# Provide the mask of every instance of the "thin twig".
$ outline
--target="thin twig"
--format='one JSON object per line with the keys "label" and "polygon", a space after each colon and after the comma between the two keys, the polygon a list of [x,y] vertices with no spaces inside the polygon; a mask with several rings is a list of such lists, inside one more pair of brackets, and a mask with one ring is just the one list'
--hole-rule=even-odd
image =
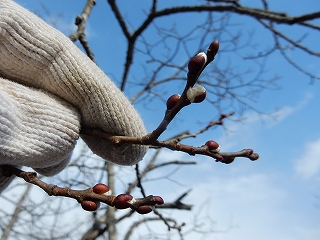
{"label": "thin twig", "polygon": [[79,40],[89,58],[94,62],[96,63],[94,56],[94,54],[91,49],[87,40],[85,32],[86,24],[89,17],[91,13],[93,6],[95,6],[96,2],[95,0],[87,0],[87,2],[83,10],[82,14],[77,16],[75,22],[75,23],[78,27],[76,32],[70,35],[69,38],[74,42],[77,40]]}
{"label": "thin twig", "polygon": [[[99,194],[95,193],[92,188],[90,188],[83,190],[73,190],[69,188],[62,188],[56,185],[46,183],[40,180],[35,172],[26,172],[14,167],[10,165],[0,165],[1,170],[3,175],[9,177],[13,175],[21,178],[30,183],[39,187],[43,190],[50,196],[61,196],[75,199],[80,203],[85,200],[102,202],[110,206],[114,206],[114,201],[116,196],[107,195]],[[133,209],[137,209],[141,206],[153,206],[157,204],[158,200],[153,196],[151,195],[144,198],[137,198],[131,203],[129,207]]]}

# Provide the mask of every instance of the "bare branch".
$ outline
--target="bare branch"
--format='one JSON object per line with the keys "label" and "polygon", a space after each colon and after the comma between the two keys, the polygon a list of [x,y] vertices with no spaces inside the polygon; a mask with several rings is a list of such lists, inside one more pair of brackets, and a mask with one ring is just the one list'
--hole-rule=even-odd
{"label": "bare branch", "polygon": [[181,202],[182,199],[187,196],[187,194],[192,190],[187,190],[186,192],[181,195],[175,200],[173,202],[165,203],[162,205],[157,206],[157,208],[162,209],[166,208],[173,209],[190,210],[192,209],[193,205],[185,204]]}
{"label": "bare branch", "polygon": [[319,28],[319,26],[308,23],[307,21],[320,18],[320,12],[316,12],[297,16],[288,16],[287,13],[270,11],[265,7],[267,6],[265,0],[264,3],[265,9],[260,9],[241,6],[238,1],[234,0],[227,1],[225,0],[215,0],[214,2],[223,3],[227,3],[223,5],[206,5],[184,6],[179,6],[156,11],[155,5],[152,6],[150,12],[138,28],[131,34],[130,33],[120,12],[114,0],[108,0],[109,3],[117,19],[128,42],[125,66],[121,86],[121,90],[124,90],[127,80],[135,49],[135,45],[136,41],[153,21],[157,18],[174,14],[181,13],[204,12],[230,12],[253,17],[254,18],[260,20],[268,20],[275,23],[282,24],[300,24],[312,28]]}
{"label": "bare branch", "polygon": [[28,185],[25,190],[22,194],[19,200],[16,204],[15,206],[15,210],[11,217],[10,221],[9,222],[5,228],[1,237],[1,240],[5,240],[8,239],[9,234],[12,230],[15,223],[16,223],[20,213],[21,213],[22,209],[22,205],[28,195],[29,192],[32,186],[33,185]]}
{"label": "bare branch", "polygon": [[[113,207],[117,207],[117,199],[120,195],[116,196],[106,195],[99,193],[94,192],[93,187],[85,190],[73,190],[69,188],[62,188],[55,185],[45,183],[38,178],[36,172],[26,172],[12,166],[8,165],[0,165],[3,175],[9,177],[12,175],[19,177],[30,183],[39,187],[45,191],[49,196],[61,196],[76,199],[80,204],[87,200],[94,202],[102,202],[108,205]],[[140,198],[134,199],[132,196],[127,194],[125,197],[130,197],[131,199],[127,199],[120,201],[120,205],[124,205],[127,207],[123,207],[123,209],[131,207],[134,210],[139,210],[139,207],[146,206],[154,206],[157,204],[161,204],[162,199],[157,196],[148,196],[144,198]]]}
{"label": "bare branch", "polygon": [[[126,234],[124,238],[124,240],[129,240],[131,235],[132,235],[133,231],[140,225],[147,222],[156,221],[160,221],[164,219],[159,218],[144,218],[144,219],[134,222],[130,227]],[[171,218],[165,218],[164,220],[169,224],[169,222],[172,222],[174,224],[171,226],[169,225],[169,228],[172,229],[176,229],[180,232],[182,226],[183,228],[184,224],[178,225],[175,219]]]}
{"label": "bare branch", "polygon": [[294,47],[298,48],[310,54],[311,55],[318,57],[320,57],[320,52],[316,52],[300,44],[299,41],[294,40],[290,38],[282,33],[276,30],[273,26],[273,25],[268,24],[263,21],[260,21],[261,24],[267,28],[276,35],[280,37],[290,43]]}
{"label": "bare branch", "polygon": [[83,10],[82,14],[77,16],[75,22],[75,23],[78,27],[77,31],[69,36],[70,39],[74,42],[78,39],[86,52],[88,56],[92,61],[96,63],[94,56],[94,54],[91,49],[88,43],[85,32],[86,24],[89,17],[91,13],[93,6],[95,6],[96,3],[95,0],[87,0],[87,2]]}

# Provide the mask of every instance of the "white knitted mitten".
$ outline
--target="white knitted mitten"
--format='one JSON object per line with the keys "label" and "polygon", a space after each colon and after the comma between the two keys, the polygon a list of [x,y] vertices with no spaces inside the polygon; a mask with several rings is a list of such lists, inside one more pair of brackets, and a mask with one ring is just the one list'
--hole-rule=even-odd
{"label": "white knitted mitten", "polygon": [[[11,164],[36,168],[45,168],[56,167],[56,169],[49,170],[45,175],[52,175],[62,170],[67,163],[71,153],[79,136],[80,126],[80,115],[76,108],[68,103],[51,94],[42,92],[5,79],[0,78],[0,160],[1,164]],[[46,172],[40,170],[41,173]]]}
{"label": "white knitted mitten", "polygon": [[[76,122],[78,115],[73,106],[79,111],[81,118],[81,127],[92,128],[98,128],[110,134],[141,137],[147,133],[140,117],[128,100],[110,79],[84,54],[66,37],[61,33],[44,22],[35,15],[10,0],[0,0],[0,76],[9,80],[1,79],[0,84],[1,88],[6,87],[8,82],[13,81],[29,87],[23,88],[18,84],[12,85],[12,94],[10,95],[6,89],[0,92],[1,101],[0,106],[1,120],[6,121],[13,116],[17,116],[16,121],[11,119],[10,128],[15,135],[15,139],[23,139],[19,141],[10,141],[15,151],[9,152],[5,132],[1,127],[4,123],[0,122],[0,143],[6,143],[1,149],[0,164],[8,164],[30,166],[34,168],[48,168],[51,173],[50,167],[57,168],[63,161],[63,152],[66,160],[72,149],[77,136],[63,143],[59,142],[59,137],[53,133],[52,140],[49,144],[36,134],[30,135],[18,128],[27,125],[30,129],[34,128],[44,132],[50,132],[47,127],[64,133],[69,137],[70,126],[66,128],[62,126],[56,128],[41,121],[42,112],[29,112],[28,118],[25,123],[22,118],[26,116],[25,112],[33,101],[49,111],[42,114],[45,115],[55,114],[54,122],[60,117],[65,121],[75,126],[74,133],[78,131]],[[101,139],[87,136],[81,136],[93,152],[105,159],[121,165],[132,165],[140,161],[147,151],[147,147],[138,145],[124,145],[118,148]],[[33,145],[34,151],[29,155],[24,152],[25,146]],[[52,94],[41,93],[38,89],[33,91],[30,87],[43,90]],[[26,161],[25,154],[29,157],[31,161]],[[15,95],[20,96],[23,100],[16,99]],[[56,153],[57,147],[62,152]],[[56,158],[57,155],[61,156],[60,160]],[[7,155],[11,158],[2,158]],[[49,108],[53,105],[59,107]],[[59,98],[54,98],[52,93]],[[54,105],[54,101],[59,102]],[[64,101],[72,105],[67,105]],[[41,130],[39,126],[44,126]]]}

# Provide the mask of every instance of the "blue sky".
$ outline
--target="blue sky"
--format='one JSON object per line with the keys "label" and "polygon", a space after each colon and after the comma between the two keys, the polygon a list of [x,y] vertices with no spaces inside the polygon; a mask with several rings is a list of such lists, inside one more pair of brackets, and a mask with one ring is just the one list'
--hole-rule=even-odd
{"label": "blue sky", "polygon": [[[166,151],[161,156],[162,160],[169,159],[197,160],[197,166],[180,168],[175,178],[184,185],[166,183],[156,189],[158,193],[148,192],[152,194],[158,194],[169,199],[189,188],[193,189],[184,201],[195,204],[194,213],[198,212],[203,222],[209,216],[214,222],[214,234],[206,236],[212,239],[226,240],[233,239],[241,239],[315,240],[320,238],[320,128],[319,123],[320,82],[316,80],[311,85],[309,78],[296,70],[283,60],[278,53],[268,59],[266,69],[272,74],[277,74],[282,77],[278,84],[282,90],[267,90],[261,93],[259,99],[251,105],[266,113],[272,112],[272,117],[247,110],[243,115],[245,119],[242,123],[226,120],[224,129],[213,130],[191,142],[195,145],[202,145],[206,140],[213,138],[220,143],[222,151],[235,151],[245,148],[251,148],[261,155],[256,163],[245,159],[240,159],[230,165],[215,163],[210,159],[202,156],[190,157],[185,154]],[[119,80],[122,74],[123,58],[125,49],[121,31],[115,27],[114,19],[106,14],[110,11],[105,1],[97,1],[98,5],[94,9],[88,25],[87,33],[89,42],[95,53],[98,64],[110,77]],[[73,25],[74,17],[82,11],[84,1],[43,1],[53,17],[62,14],[56,26],[59,30],[69,35],[75,28]],[[206,115],[209,104],[192,106],[177,117],[181,120],[187,116],[192,120],[174,121],[167,131],[182,131],[191,126],[197,130],[199,120],[210,120]],[[272,0],[269,7],[274,10],[285,11],[291,14],[300,14],[320,9],[319,0],[297,1],[276,1]],[[149,110],[141,105],[137,106],[150,131],[159,122],[164,110],[159,101],[155,101]],[[265,49],[271,39],[270,35],[265,31],[259,31],[259,25],[242,16],[238,21],[245,24],[244,28],[257,30],[253,40],[260,43],[257,49]],[[319,59],[293,51],[289,53],[298,60],[303,68],[320,77]],[[120,1],[126,16],[132,20],[133,25],[142,19],[141,12],[133,11],[137,6],[136,1],[125,2]],[[30,0],[18,0],[16,1],[32,11],[38,12],[50,23],[50,18],[46,17],[38,1]],[[168,213],[191,224],[195,215],[187,212]],[[318,41],[320,33],[308,36],[307,40],[314,50],[320,51]],[[247,63],[234,59],[230,59],[236,62],[239,69],[246,69]],[[229,55],[220,55],[218,61],[222,64],[229,60]],[[195,239],[191,232],[185,239]],[[297,36],[304,34],[297,29]],[[290,33],[290,28],[283,28],[286,32]],[[164,0],[159,6],[167,4]],[[239,1],[245,4],[251,1]],[[176,92],[168,92],[168,96]],[[133,72],[134,76],[140,72]],[[153,121],[156,116],[158,121]],[[101,33],[105,38],[101,39]]]}

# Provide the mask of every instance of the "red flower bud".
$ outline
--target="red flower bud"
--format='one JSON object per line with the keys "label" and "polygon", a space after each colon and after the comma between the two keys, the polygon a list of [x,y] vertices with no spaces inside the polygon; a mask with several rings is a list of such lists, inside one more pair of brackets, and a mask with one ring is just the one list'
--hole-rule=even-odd
{"label": "red flower bud", "polygon": [[219,49],[219,43],[216,39],[216,41],[212,42],[209,47],[207,51],[207,55],[210,60],[212,61],[217,53]]}
{"label": "red flower bud", "polygon": [[209,151],[215,152],[219,152],[220,150],[220,145],[216,142],[212,140],[208,140],[210,141],[207,141],[205,145],[208,147]]}
{"label": "red flower bud", "polygon": [[110,195],[111,193],[111,192],[108,186],[102,183],[98,183],[100,184],[96,184],[93,188],[93,192],[97,194],[103,194]]}
{"label": "red flower bud", "polygon": [[85,200],[81,202],[81,205],[84,210],[89,211],[95,211],[99,208],[100,204],[100,202],[98,202],[87,200]]}
{"label": "red flower bud", "polygon": [[135,200],[134,199],[130,194],[121,194],[119,195],[113,200],[111,204],[118,209],[125,209],[130,207],[131,206],[131,202]]}
{"label": "red flower bud", "polygon": [[252,155],[254,153],[252,149],[246,149],[247,153],[248,156]]}
{"label": "red flower bud", "polygon": [[180,97],[180,95],[179,94],[175,94],[170,97],[168,99],[166,103],[167,109],[168,110],[172,109],[177,103],[179,101]]}
{"label": "red flower bud", "polygon": [[254,153],[250,155],[249,158],[250,160],[254,161],[258,159],[259,158],[259,154],[255,153]]}
{"label": "red flower bud", "polygon": [[205,53],[204,52],[200,52],[202,53],[199,53],[190,60],[188,64],[188,70],[189,70],[188,74],[193,75],[198,75],[200,73],[207,61],[207,57]]}
{"label": "red flower bud", "polygon": [[225,157],[224,156],[223,161],[220,161],[226,164],[228,164],[232,163],[235,159],[235,157]]}
{"label": "red flower bud", "polygon": [[137,212],[140,214],[147,214],[151,212],[152,210],[153,209],[149,206],[141,206],[137,208],[136,211]]}
{"label": "red flower bud", "polygon": [[161,205],[164,204],[164,199],[163,201],[162,197],[158,196],[154,196],[154,198],[156,202],[157,205]]}
{"label": "red flower bud", "polygon": [[223,162],[224,158],[224,157],[220,155],[216,155],[218,156],[215,156],[216,162]]}
{"label": "red flower bud", "polygon": [[153,202],[151,202],[148,204],[153,206],[156,205],[162,205],[164,203],[164,199],[163,201],[162,197],[158,196],[153,196]]}

